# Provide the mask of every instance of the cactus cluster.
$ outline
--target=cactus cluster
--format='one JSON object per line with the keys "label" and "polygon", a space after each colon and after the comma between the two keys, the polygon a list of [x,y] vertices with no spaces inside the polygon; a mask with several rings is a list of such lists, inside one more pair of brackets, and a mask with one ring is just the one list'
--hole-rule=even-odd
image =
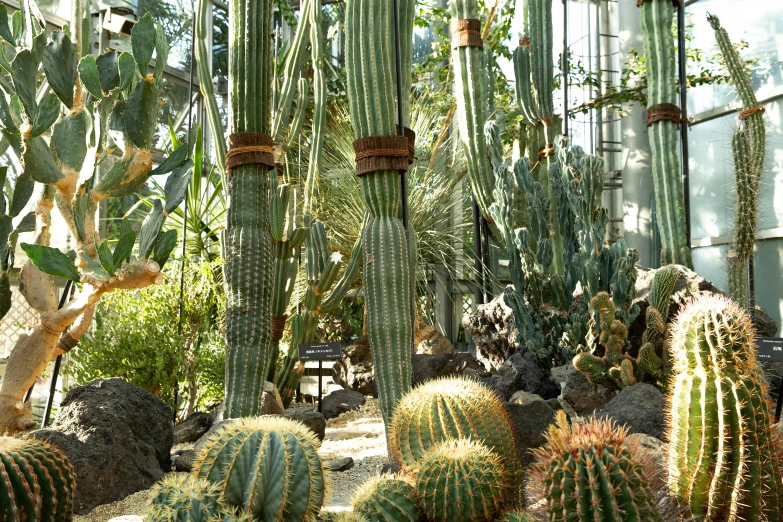
{"label": "cactus cluster", "polygon": [[747,313],[731,299],[716,295],[701,295],[686,305],[673,324],[670,349],[673,359],[673,382],[670,399],[669,452],[668,460],[669,486],[674,496],[700,520],[735,522],[751,520],[772,522],[779,519],[783,505],[783,484],[766,401],[766,385],[756,360],[755,330]]}
{"label": "cactus cluster", "polygon": [[412,485],[402,479],[385,476],[379,476],[364,483],[353,499],[352,504],[354,511],[366,518],[370,522],[417,522],[419,518],[419,512],[416,503],[415,491]]}
{"label": "cactus cluster", "polygon": [[177,474],[168,476],[161,482],[155,485],[152,491],[151,505],[145,517],[145,522],[215,522],[222,519],[228,510],[222,499],[220,488],[216,485],[190,475]]}
{"label": "cactus cluster", "polygon": [[69,522],[73,515],[73,498],[76,485],[76,476],[68,459],[57,449],[44,442],[33,439],[22,440],[9,437],[0,437],[0,520],[11,522],[42,522],[46,521]]}
{"label": "cactus cluster", "polygon": [[669,312],[670,300],[680,273],[679,267],[673,266],[667,266],[658,270],[655,275],[648,299],[648,306],[645,317],[646,323],[646,329],[642,338],[642,344],[639,350],[637,359],[640,368],[655,379],[659,385],[665,386],[668,382],[671,371],[671,365],[666,347],[666,325]]}
{"label": "cactus cluster", "polygon": [[632,449],[623,446],[628,430],[615,426],[612,421],[593,419],[570,426],[564,411],[558,411],[556,425],[550,426],[546,435],[547,445],[534,450],[535,462],[534,469],[545,499],[549,520],[572,522],[584,520],[614,522],[633,520],[655,522],[664,522],[654,500],[644,468],[634,457]]}

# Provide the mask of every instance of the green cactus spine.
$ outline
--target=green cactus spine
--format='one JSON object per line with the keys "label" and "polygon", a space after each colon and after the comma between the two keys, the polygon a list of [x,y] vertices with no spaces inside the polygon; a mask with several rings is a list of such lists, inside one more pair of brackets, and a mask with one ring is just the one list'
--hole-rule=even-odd
{"label": "green cactus spine", "polygon": [[[693,268],[690,247],[687,243],[686,230],[686,218],[678,152],[678,123],[668,120],[653,122],[648,128],[652,155],[652,167],[658,224],[662,246],[661,259],[662,264],[678,264]],[[675,104],[677,88],[674,77],[674,43],[671,33],[673,14],[672,2],[667,0],[645,0],[640,7],[640,20],[644,43],[645,56],[647,61],[648,108],[662,104]]]}
{"label": "green cactus spine", "polygon": [[507,412],[498,398],[490,389],[477,382],[463,378],[446,378],[429,381],[415,388],[399,402],[391,425],[390,440],[391,452],[397,462],[407,469],[418,469],[421,461],[436,444],[452,439],[467,438],[477,440],[496,453],[505,469],[509,485],[522,485],[522,470],[518,457],[513,432]]}
{"label": "green cactus spine", "polygon": [[756,361],[755,330],[747,313],[736,303],[722,296],[709,294],[697,297],[685,306],[672,326],[671,347],[674,377],[670,400],[669,451],[669,486],[675,497],[684,505],[689,505],[694,516],[707,521],[776,521],[780,518],[783,496],[783,485],[771,428],[763,377]]}
{"label": "green cactus spine", "polygon": [[72,519],[75,485],[75,473],[67,458],[58,450],[46,443],[33,439],[22,440],[8,437],[0,437],[0,519],[10,522],[42,522],[46,521],[67,522]]}
{"label": "green cactus spine", "polygon": [[352,504],[355,512],[363,516],[370,522],[417,522],[419,517],[414,488],[403,480],[394,477],[380,476],[370,480],[362,486],[353,499]]}
{"label": "green cactus spine", "polygon": [[467,439],[445,441],[431,448],[421,461],[416,480],[416,489],[420,505],[428,520],[435,522],[457,522],[461,521],[484,522],[492,521],[501,508],[503,494],[506,489],[504,470],[497,455],[481,443]]}
{"label": "green cactus spine", "polygon": [[[381,171],[361,175],[362,192],[368,212],[368,218],[362,232],[364,259],[363,274],[368,333],[383,416],[387,429],[396,403],[412,386],[412,349],[413,329],[410,256],[408,250],[408,237],[398,216],[400,205],[400,173],[396,171]],[[346,38],[346,66],[351,118],[356,138],[396,135],[396,89],[391,58],[395,52],[392,4],[386,0],[348,1],[345,18]],[[412,8],[400,11],[400,28],[412,26]],[[411,66],[406,60],[411,54],[403,51],[402,70],[409,71]],[[403,48],[413,43],[401,40]]]}
{"label": "green cactus spine", "polygon": [[205,480],[189,475],[177,474],[165,478],[153,488],[151,504],[144,522],[211,522],[227,511],[226,507],[222,500],[220,487]]}
{"label": "green cactus spine", "polygon": [[750,75],[742,63],[738,53],[731,43],[728,33],[722,28],[718,17],[708,15],[708,20],[715,33],[716,39],[733,83],[742,101],[743,110],[748,112],[744,117],[745,127],[736,130],[732,140],[737,196],[734,218],[734,234],[729,261],[729,294],[736,300],[748,307],[748,291],[745,273],[746,263],[753,254],[757,224],[757,198],[759,185],[763,174],[766,151],[766,131],[763,117],[764,109],[759,110],[759,103],[752,88]]}
{"label": "green cactus spine", "polygon": [[566,414],[559,410],[556,425],[550,427],[546,435],[547,445],[534,450],[535,461],[534,470],[541,488],[550,520],[577,522],[584,520],[600,522],[642,521],[663,522],[650,489],[649,482],[642,465],[634,459],[634,449],[623,446],[628,430],[616,426],[612,421],[591,419],[586,422],[569,425]]}
{"label": "green cactus spine", "polygon": [[[234,168],[229,185],[229,205],[227,213],[225,278],[226,284],[226,416],[231,418],[258,414],[262,387],[272,359],[270,327],[272,279],[274,265],[270,227],[268,167],[264,165],[242,165]],[[232,0],[229,12],[229,50],[230,120],[232,133],[252,132],[270,134],[272,75],[271,38],[274,0]]]}
{"label": "green cactus spine", "polygon": [[227,504],[249,512],[257,520],[264,522],[298,522],[307,520],[319,512],[325,493],[325,480],[322,465],[317,453],[320,443],[311,430],[302,424],[282,417],[260,417],[252,419],[243,419],[220,428],[208,440],[198,454],[193,470],[195,476],[217,484]]}

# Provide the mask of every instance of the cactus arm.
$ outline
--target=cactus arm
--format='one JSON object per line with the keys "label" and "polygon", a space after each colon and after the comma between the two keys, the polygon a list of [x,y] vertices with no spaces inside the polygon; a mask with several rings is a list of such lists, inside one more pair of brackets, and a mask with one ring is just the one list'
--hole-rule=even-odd
{"label": "cactus arm", "polygon": [[208,121],[212,132],[216,155],[217,166],[223,178],[225,187],[226,161],[226,148],[223,125],[216,102],[209,66],[209,56],[206,44],[206,27],[212,3],[207,0],[197,0],[194,33],[196,46],[194,50],[197,64],[199,83],[206,109]]}
{"label": "cactus arm", "polygon": [[[680,264],[693,269],[690,247],[687,243],[684,200],[682,185],[680,181],[680,165],[678,153],[678,142],[677,123],[667,120],[651,123],[649,133],[652,155],[652,168],[659,228],[662,245],[661,264]],[[676,104],[676,89],[674,77],[674,44],[671,34],[673,11],[672,2],[665,0],[647,0],[640,7],[640,19],[647,62],[648,108],[660,104]]]}
{"label": "cactus arm", "polygon": [[361,230],[360,236],[355,242],[348,262],[342,276],[336,283],[334,288],[324,300],[321,306],[322,311],[329,313],[333,312],[337,310],[341,302],[347,294],[357,275],[359,270],[360,264],[363,258],[363,254],[361,236]]}
{"label": "cactus arm", "polygon": [[300,138],[300,133],[304,120],[306,111],[309,105],[309,88],[307,79],[303,78],[300,78],[298,84],[298,94],[296,107],[291,124],[291,128],[288,134],[288,139],[286,145],[286,149],[290,149]]}
{"label": "cactus arm", "polygon": [[533,126],[538,122],[535,112],[533,97],[533,90],[531,82],[531,67],[530,50],[521,45],[514,52],[514,64],[516,83],[516,96],[523,120],[523,125],[528,126]]}
{"label": "cactus arm", "polygon": [[304,0],[301,5],[300,14],[295,33],[287,54],[282,73],[283,80],[272,126],[272,134],[276,140],[281,140],[288,128],[290,121],[290,111],[293,99],[293,93],[301,70],[303,58],[307,47],[308,38],[311,34],[311,30],[313,18],[313,9],[319,11],[315,16],[320,17],[320,2],[318,6],[313,5],[316,0]]}
{"label": "cactus arm", "polygon": [[313,205],[320,169],[326,117],[326,87],[323,69],[324,56],[322,36],[322,12],[320,0],[312,0],[310,11],[311,50],[313,70],[313,85],[314,105],[312,127],[312,134],[307,179],[305,187],[305,197],[304,206],[306,214],[309,215],[313,213]]}

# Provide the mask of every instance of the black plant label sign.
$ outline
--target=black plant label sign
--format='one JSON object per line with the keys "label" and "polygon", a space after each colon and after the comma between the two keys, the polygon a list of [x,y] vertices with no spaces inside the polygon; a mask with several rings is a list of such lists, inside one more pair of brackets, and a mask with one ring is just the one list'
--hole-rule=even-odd
{"label": "black plant label sign", "polygon": [[298,344],[298,351],[300,361],[319,360],[327,360],[340,359],[342,356],[342,344],[338,342],[331,342],[327,343],[314,343]]}
{"label": "black plant label sign", "polygon": [[771,338],[756,338],[757,350],[757,357],[760,362],[783,362],[783,338],[773,337]]}

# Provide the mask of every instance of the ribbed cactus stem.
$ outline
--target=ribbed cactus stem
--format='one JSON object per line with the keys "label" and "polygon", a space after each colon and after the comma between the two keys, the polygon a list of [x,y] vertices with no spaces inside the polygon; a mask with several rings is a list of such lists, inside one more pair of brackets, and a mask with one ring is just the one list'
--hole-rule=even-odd
{"label": "ribbed cactus stem", "polygon": [[[225,279],[226,283],[226,416],[231,418],[258,414],[263,383],[270,364],[270,329],[273,256],[270,229],[268,167],[261,165],[241,165],[234,169],[229,186],[229,207],[227,213]],[[230,10],[229,82],[230,86],[229,120],[232,133],[243,132],[270,133],[272,76],[271,40],[273,0],[232,0]]]}
{"label": "ribbed cactus stem", "polygon": [[[678,264],[693,268],[690,246],[687,242],[686,227],[686,217],[682,184],[680,178],[680,165],[678,149],[678,123],[668,120],[653,122],[648,128],[652,157],[652,167],[658,224],[662,246],[661,259],[662,264]],[[646,0],[640,7],[641,25],[647,62],[648,108],[661,104],[676,104],[677,88],[674,77],[674,41],[671,35],[673,8],[671,0]]]}
{"label": "ribbed cactus stem", "polygon": [[[388,426],[395,405],[410,388],[412,376],[411,354],[413,318],[411,312],[411,271],[407,235],[398,216],[400,205],[400,174],[396,171],[382,171],[364,174],[361,178],[362,191],[369,217],[362,233],[364,257],[364,285],[368,332],[383,417]],[[351,117],[356,138],[375,136],[396,135],[396,87],[394,83],[394,66],[392,61],[395,51],[392,3],[387,0],[350,1],[346,7],[346,68]],[[412,23],[401,19],[409,13],[400,13],[402,27]]]}
{"label": "ribbed cactus stem", "polygon": [[[272,126],[272,134],[276,140],[281,140],[286,133],[290,122],[290,110],[293,100],[293,94],[299,78],[303,60],[311,30],[312,16],[315,0],[305,0],[301,3],[299,20],[293,38],[288,49],[282,72],[282,83],[274,114],[274,120]],[[315,8],[320,12],[320,2]]]}
{"label": "ribbed cactus stem", "polygon": [[324,56],[322,36],[322,13],[320,0],[311,0],[312,4],[310,10],[311,52],[313,72],[313,94],[314,102],[309,162],[305,193],[305,211],[308,216],[313,213],[314,190],[317,185],[319,176],[326,117],[326,87],[323,69]]}
{"label": "ribbed cactus stem", "polygon": [[419,512],[416,503],[415,491],[412,485],[398,478],[383,476],[379,476],[362,485],[352,502],[354,511],[365,517],[369,522],[384,522],[388,521],[401,522],[417,522],[419,518]]}
{"label": "ribbed cactus stem", "polygon": [[[198,73],[199,85],[205,105],[209,126],[211,130],[216,153],[215,161],[217,168],[225,176],[226,148],[223,124],[215,97],[210,68],[211,60],[211,54],[208,50],[206,44],[207,24],[209,19],[212,15],[211,10],[213,4],[207,0],[197,0],[194,33],[195,46],[194,50]],[[228,184],[224,181],[224,187]]]}
{"label": "ribbed cactus stem", "polygon": [[694,517],[708,521],[735,522],[757,521],[770,522],[779,520],[783,497],[783,485],[766,398],[766,385],[756,360],[755,330],[746,311],[727,298],[713,294],[704,294],[687,304],[673,325],[671,351],[674,361],[674,377],[670,400],[669,454],[668,465],[670,490],[681,503],[689,506]]}

